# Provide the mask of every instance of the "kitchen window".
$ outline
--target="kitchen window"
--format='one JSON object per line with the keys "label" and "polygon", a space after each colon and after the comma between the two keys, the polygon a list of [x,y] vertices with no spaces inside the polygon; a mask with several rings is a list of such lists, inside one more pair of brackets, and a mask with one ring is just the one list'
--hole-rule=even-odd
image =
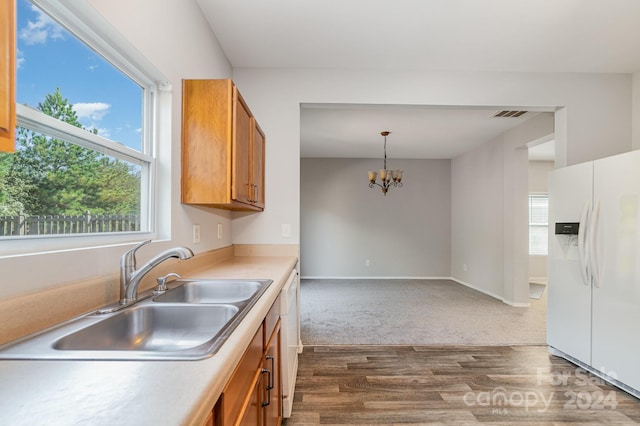
{"label": "kitchen window", "polygon": [[541,255],[546,256],[548,252],[548,195],[529,195],[529,255]]}
{"label": "kitchen window", "polygon": [[87,8],[68,0],[16,0],[17,20],[16,149],[14,153],[0,153],[0,238],[7,239],[61,236],[151,232],[153,228],[154,146],[154,132],[157,110],[157,81],[124,50],[105,35],[108,31],[92,25],[71,8]]}

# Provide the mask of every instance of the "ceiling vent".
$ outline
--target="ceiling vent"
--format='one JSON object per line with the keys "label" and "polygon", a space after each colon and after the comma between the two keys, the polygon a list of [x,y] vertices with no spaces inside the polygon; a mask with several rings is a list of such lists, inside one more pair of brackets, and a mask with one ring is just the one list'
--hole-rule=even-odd
{"label": "ceiling vent", "polygon": [[526,113],[528,111],[514,111],[502,110],[504,111],[499,111],[494,114],[493,117],[510,118],[516,118],[520,117]]}

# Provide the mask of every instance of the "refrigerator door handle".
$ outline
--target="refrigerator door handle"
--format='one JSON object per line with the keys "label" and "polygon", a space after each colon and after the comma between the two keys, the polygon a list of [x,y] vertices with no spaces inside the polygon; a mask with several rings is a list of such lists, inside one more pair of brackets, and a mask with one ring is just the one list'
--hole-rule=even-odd
{"label": "refrigerator door handle", "polygon": [[597,232],[599,225],[600,207],[600,203],[601,202],[597,201],[594,208],[592,218],[590,223],[589,232],[589,258],[588,258],[594,285],[599,288],[600,286],[600,276],[598,268],[598,258],[596,249],[597,239]]}
{"label": "refrigerator door handle", "polygon": [[587,244],[587,234],[586,228],[589,222],[589,214],[591,210],[591,202],[586,202],[581,215],[578,233],[578,250],[580,265],[580,270],[584,286],[589,286],[591,280],[588,262],[589,256],[589,252]]}

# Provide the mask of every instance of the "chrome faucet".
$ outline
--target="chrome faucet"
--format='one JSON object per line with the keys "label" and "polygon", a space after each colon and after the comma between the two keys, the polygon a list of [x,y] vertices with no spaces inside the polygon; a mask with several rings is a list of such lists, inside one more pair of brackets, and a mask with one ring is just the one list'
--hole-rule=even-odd
{"label": "chrome faucet", "polygon": [[126,305],[135,302],[138,298],[137,291],[142,278],[155,267],[164,261],[170,258],[177,258],[183,260],[193,257],[193,253],[188,247],[177,247],[166,250],[158,254],[138,269],[136,269],[136,258],[135,253],[141,247],[151,242],[151,240],[147,240],[137,245],[122,256],[120,266],[120,305]]}

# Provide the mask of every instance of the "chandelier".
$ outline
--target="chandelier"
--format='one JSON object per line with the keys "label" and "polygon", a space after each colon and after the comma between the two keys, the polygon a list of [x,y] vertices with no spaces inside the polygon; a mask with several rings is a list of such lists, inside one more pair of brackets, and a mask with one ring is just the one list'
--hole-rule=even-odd
{"label": "chandelier", "polygon": [[369,187],[372,188],[376,185],[380,187],[385,197],[388,190],[391,186],[398,187],[403,187],[402,178],[403,170],[387,170],[387,157],[386,150],[387,136],[391,133],[388,131],[384,131],[380,133],[384,138],[384,162],[383,169],[379,170],[380,179],[380,183],[377,182],[377,172],[373,171],[368,171]]}

